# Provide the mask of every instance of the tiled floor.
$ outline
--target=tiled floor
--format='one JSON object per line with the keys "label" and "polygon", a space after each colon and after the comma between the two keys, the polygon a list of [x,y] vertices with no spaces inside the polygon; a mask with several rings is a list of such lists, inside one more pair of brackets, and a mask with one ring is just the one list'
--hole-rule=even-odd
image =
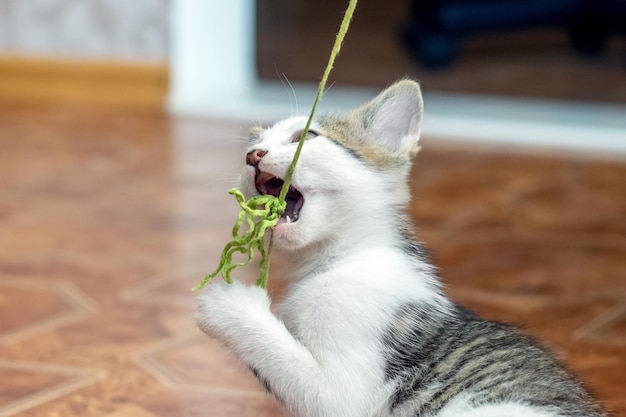
{"label": "tiled floor", "polygon": [[[158,114],[71,107],[0,106],[0,416],[56,417],[245,416],[283,416],[281,410],[253,379],[217,345],[200,334],[193,322],[194,296],[189,289],[215,265],[217,254],[227,237],[237,208],[226,193],[241,161],[243,126],[218,121],[170,120]],[[410,209],[453,297],[487,316],[519,323],[550,345],[616,414],[626,413],[626,163],[566,157],[519,155],[442,145],[427,138],[413,174],[415,201]],[[279,297],[288,266],[278,253],[273,262],[272,291]]]}

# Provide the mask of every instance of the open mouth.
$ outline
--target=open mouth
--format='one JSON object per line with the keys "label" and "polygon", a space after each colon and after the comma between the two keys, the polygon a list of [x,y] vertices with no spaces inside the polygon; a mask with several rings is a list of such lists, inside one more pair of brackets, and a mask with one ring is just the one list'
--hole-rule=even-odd
{"label": "open mouth", "polygon": [[[286,207],[285,211],[282,215],[279,224],[282,222],[291,223],[298,221],[300,215],[300,211],[304,203],[304,198],[301,192],[294,187],[290,186],[285,198],[286,203]],[[258,192],[263,195],[271,195],[278,197],[282,188],[284,181],[276,176],[257,170],[255,178],[255,185]]]}

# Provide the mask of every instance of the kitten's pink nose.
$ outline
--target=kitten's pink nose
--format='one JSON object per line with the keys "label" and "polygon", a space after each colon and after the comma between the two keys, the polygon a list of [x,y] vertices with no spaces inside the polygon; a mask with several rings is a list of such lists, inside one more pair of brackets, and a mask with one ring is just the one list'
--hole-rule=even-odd
{"label": "kitten's pink nose", "polygon": [[255,149],[251,151],[246,155],[246,163],[249,165],[253,166],[257,166],[262,158],[268,153],[267,151],[256,149]]}

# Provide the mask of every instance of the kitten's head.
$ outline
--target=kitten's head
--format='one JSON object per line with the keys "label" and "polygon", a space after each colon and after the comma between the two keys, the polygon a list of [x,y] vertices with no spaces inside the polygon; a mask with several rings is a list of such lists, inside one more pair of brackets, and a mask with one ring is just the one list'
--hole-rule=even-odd
{"label": "kitten's head", "polygon": [[[275,243],[282,248],[296,250],[318,243],[335,242],[345,238],[362,239],[382,233],[391,224],[390,217],[394,217],[409,201],[407,178],[413,158],[419,150],[418,142],[423,112],[423,104],[419,85],[413,81],[405,80],[394,84],[368,103],[344,116],[319,117],[313,121],[292,178],[292,189],[287,195],[287,209],[278,225],[274,229]],[[248,198],[260,194],[278,195],[285,175],[294,155],[299,138],[306,123],[306,117],[295,117],[280,122],[265,130],[255,129],[251,134],[251,141],[246,158],[246,164],[240,177],[240,188]]]}

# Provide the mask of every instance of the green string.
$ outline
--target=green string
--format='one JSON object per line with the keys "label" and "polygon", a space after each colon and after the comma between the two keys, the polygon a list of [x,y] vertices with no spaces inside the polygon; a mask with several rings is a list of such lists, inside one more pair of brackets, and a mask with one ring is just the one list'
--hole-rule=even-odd
{"label": "green string", "polygon": [[[269,272],[269,255],[271,251],[271,239],[267,249],[264,245],[264,235],[266,230],[277,224],[286,207],[286,203],[271,195],[262,195],[253,197],[247,201],[241,192],[236,189],[230,189],[229,194],[234,195],[241,208],[237,221],[232,230],[233,240],[224,247],[218,268],[215,272],[206,276],[193,290],[199,290],[219,273],[228,284],[232,283],[231,273],[236,267],[246,265],[252,260],[255,248],[261,255],[260,270],[260,276],[256,284],[266,289]],[[233,263],[232,258],[235,253],[240,253],[246,256],[246,261]],[[240,230],[245,223],[249,229],[240,235]]]}
{"label": "green string", "polygon": [[[255,284],[266,289],[269,276],[269,257],[272,249],[273,237],[271,234],[266,248],[264,236],[266,230],[277,225],[286,208],[285,200],[300,153],[315,113],[318,104],[322,97],[328,78],[336,57],[339,53],[357,4],[357,0],[350,0],[332,49],[328,63],[321,79],[313,105],[304,129],[300,137],[296,151],[284,179],[284,183],[278,197],[270,195],[262,195],[253,197],[247,201],[241,192],[236,189],[232,189],[228,192],[236,197],[241,209],[235,225],[232,230],[233,240],[224,246],[218,268],[212,273],[208,275],[197,285],[192,290],[197,291],[220,273],[227,283],[232,283],[231,273],[236,267],[248,265],[253,258],[255,249],[259,252],[261,257],[259,268],[261,273]],[[245,255],[245,261],[233,263],[233,256],[236,252]],[[249,229],[240,235],[240,230],[245,223]]]}
{"label": "green string", "polygon": [[298,144],[294,157],[288,169],[279,197],[283,202],[287,193],[295,167],[299,158],[301,150],[314,116],[317,106],[323,95],[324,89],[330,73],[333,67],[336,56],[339,54],[344,39],[349,27],[358,0],[350,0],[337,35],[326,67],[320,82],[316,96],[310,113],[307,122],[300,138]]}

